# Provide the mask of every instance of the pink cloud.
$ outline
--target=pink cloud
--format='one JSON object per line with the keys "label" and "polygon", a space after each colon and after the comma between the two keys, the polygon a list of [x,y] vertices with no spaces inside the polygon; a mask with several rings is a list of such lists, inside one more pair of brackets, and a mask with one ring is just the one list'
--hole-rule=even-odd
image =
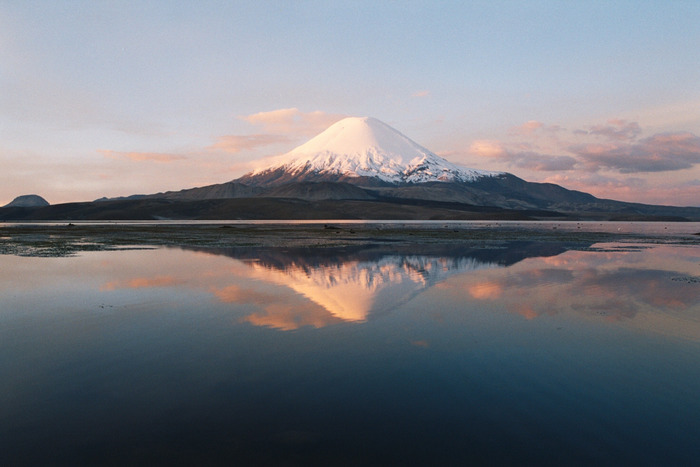
{"label": "pink cloud", "polygon": [[504,143],[498,141],[488,140],[477,140],[472,143],[469,150],[472,154],[493,159],[497,159],[513,167],[541,171],[564,171],[573,169],[577,160],[570,156],[562,155],[552,155],[539,153],[535,151],[522,150],[529,146],[521,143],[519,148],[510,148]]}
{"label": "pink cloud", "polygon": [[331,114],[320,111],[307,112],[303,112],[296,108],[289,108],[251,114],[240,118],[256,126],[260,126],[268,133],[286,134],[291,133],[303,135],[314,135],[326,129],[327,127],[345,117],[345,115],[337,114]]}
{"label": "pink cloud", "polygon": [[412,95],[412,97],[419,98],[427,97],[430,95],[430,91],[426,90],[419,90],[421,91],[414,92]]}
{"label": "pink cloud", "polygon": [[473,155],[494,159],[513,167],[536,171],[563,171],[584,169],[590,172],[615,171],[624,174],[675,171],[691,168],[700,164],[700,137],[689,132],[659,133],[637,141],[642,129],[638,123],[620,119],[612,119],[603,124],[589,126],[586,130],[575,130],[569,133],[578,138],[562,138],[560,125],[549,125],[533,120],[513,129],[510,134],[517,137],[515,141],[487,140],[476,140],[471,144],[469,152]]}
{"label": "pink cloud", "polygon": [[181,155],[164,153],[134,152],[123,152],[108,150],[98,150],[98,152],[111,159],[127,159],[140,162],[148,161],[152,161],[164,163],[167,163],[186,159],[186,157]]}
{"label": "pink cloud", "polygon": [[580,144],[572,146],[568,149],[586,163],[590,170],[608,169],[626,173],[675,171],[690,168],[700,163],[700,137],[688,132],[655,134],[636,143],[623,142],[619,141],[601,144],[597,143]]}
{"label": "pink cloud", "polygon": [[469,152],[475,155],[492,158],[501,158],[507,156],[507,152],[504,146],[501,142],[493,140],[474,140],[470,146]]}

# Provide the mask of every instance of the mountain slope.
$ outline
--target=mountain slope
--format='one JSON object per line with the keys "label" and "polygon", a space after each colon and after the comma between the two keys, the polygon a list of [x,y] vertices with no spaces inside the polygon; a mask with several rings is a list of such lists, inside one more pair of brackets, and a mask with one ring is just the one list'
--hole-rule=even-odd
{"label": "mountain slope", "polygon": [[194,200],[217,199],[244,198],[253,197],[259,195],[262,190],[235,181],[217,184],[201,187],[186,189],[178,191],[172,191],[143,196],[143,198],[153,198],[173,200],[185,200],[190,201]]}

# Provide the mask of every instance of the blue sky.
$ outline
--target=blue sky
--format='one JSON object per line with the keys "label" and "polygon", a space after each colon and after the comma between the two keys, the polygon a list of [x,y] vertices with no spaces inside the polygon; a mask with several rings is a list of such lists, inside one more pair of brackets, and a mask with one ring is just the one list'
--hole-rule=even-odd
{"label": "blue sky", "polygon": [[613,199],[669,204],[700,205],[700,9],[698,1],[490,1],[486,2],[314,1],[193,2],[155,1],[0,1],[0,206],[20,194],[37,193],[54,203],[185,188],[229,181],[250,170],[259,159],[286,152],[344,116],[373,116],[388,123],[422,145],[452,161],[479,169],[504,170],[531,181],[548,181]]}

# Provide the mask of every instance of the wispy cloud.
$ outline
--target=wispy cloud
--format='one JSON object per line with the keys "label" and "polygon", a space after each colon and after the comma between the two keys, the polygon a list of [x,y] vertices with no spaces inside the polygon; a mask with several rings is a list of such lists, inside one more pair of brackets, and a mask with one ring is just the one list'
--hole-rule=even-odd
{"label": "wispy cloud", "polygon": [[97,151],[105,156],[105,157],[113,159],[126,159],[139,162],[154,161],[154,162],[167,163],[187,159],[185,156],[177,154],[142,152],[124,152],[100,149]]}
{"label": "wispy cloud", "polygon": [[431,94],[429,90],[420,90],[415,92],[411,95],[411,96],[415,98],[424,98],[430,96],[430,94]]}
{"label": "wispy cloud", "polygon": [[552,135],[556,133],[564,130],[561,126],[557,125],[548,125],[542,122],[534,120],[531,120],[523,124],[512,129],[510,133],[528,136],[533,135],[539,133],[543,133]]}
{"label": "wispy cloud", "polygon": [[518,147],[514,148],[509,147],[505,144],[498,141],[483,140],[479,140],[472,143],[470,149],[470,153],[478,156],[487,157],[501,161],[512,167],[520,168],[538,171],[564,171],[573,169],[577,162],[575,158],[567,155],[554,155],[539,153],[532,150],[527,150],[529,145],[522,144]]}
{"label": "wispy cloud", "polygon": [[591,193],[599,197],[657,204],[695,206],[700,198],[700,186],[692,182],[698,178],[697,171],[700,167],[700,137],[688,131],[657,133],[643,138],[644,129],[638,122],[621,119],[610,119],[606,123],[584,126],[571,130],[558,125],[550,125],[533,120],[511,129],[504,139],[473,140],[465,154],[455,152],[456,156],[475,161],[474,165],[498,165],[504,170],[512,170],[515,174],[528,180],[555,183],[573,189]]}
{"label": "wispy cloud", "polygon": [[228,153],[233,154],[246,150],[252,150],[276,144],[285,143],[289,143],[293,139],[285,135],[265,134],[254,134],[250,135],[226,135],[219,137],[217,142],[206,149],[221,151]]}
{"label": "wispy cloud", "polygon": [[332,124],[347,116],[340,114],[331,114],[321,111],[303,112],[296,108],[287,108],[257,113],[240,117],[242,119],[254,125],[261,127],[265,132],[275,134],[293,134],[306,136],[318,134]]}
{"label": "wispy cloud", "polygon": [[518,137],[514,140],[476,140],[471,144],[470,154],[497,160],[509,166],[536,171],[565,171],[581,169],[591,172],[614,171],[624,174],[675,171],[692,168],[700,163],[700,137],[689,132],[661,133],[639,140],[642,129],[638,123],[614,118],[605,124],[591,125],[584,129],[564,130],[558,125],[549,125],[536,121],[530,121],[513,129],[510,134]]}

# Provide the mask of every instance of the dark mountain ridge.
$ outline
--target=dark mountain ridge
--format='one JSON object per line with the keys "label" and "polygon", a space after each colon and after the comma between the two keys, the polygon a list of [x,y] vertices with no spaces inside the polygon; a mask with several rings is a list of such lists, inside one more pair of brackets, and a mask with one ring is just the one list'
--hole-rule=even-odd
{"label": "dark mountain ridge", "polygon": [[196,220],[255,219],[373,219],[438,220],[453,219],[474,220],[478,219],[519,220],[555,219],[570,220],[613,220],[700,221],[700,208],[660,206],[600,199],[588,194],[563,188],[557,185],[526,182],[509,174],[483,182],[463,183],[435,182],[376,187],[358,186],[343,182],[294,182],[265,188],[248,186],[237,181],[174,192],[140,196],[134,199],[123,199],[33,207],[0,207],[0,220],[128,220],[191,219]]}

